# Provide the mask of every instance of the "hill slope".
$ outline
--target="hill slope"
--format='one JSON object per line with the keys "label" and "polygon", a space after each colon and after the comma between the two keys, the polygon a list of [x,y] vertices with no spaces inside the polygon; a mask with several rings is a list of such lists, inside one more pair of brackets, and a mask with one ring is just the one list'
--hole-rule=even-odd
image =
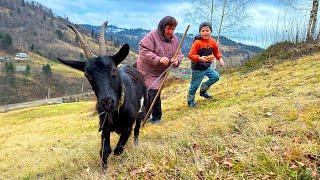
{"label": "hill slope", "polygon": [[[35,1],[17,0],[0,0],[0,32],[4,34],[9,34],[12,38],[14,47],[22,51],[30,51],[35,52],[49,59],[55,59],[58,57],[70,58],[75,59],[79,59],[83,56],[82,51],[79,47],[78,40],[75,35],[67,26],[69,24],[74,24],[68,20],[68,17],[64,17],[56,16],[52,10]],[[78,30],[85,36],[95,54],[98,50],[97,39],[95,36],[90,36],[90,32],[78,26]],[[111,45],[109,51],[110,54],[115,53],[118,48]]]}
{"label": "hill slope", "polygon": [[[66,66],[55,62],[45,58],[37,54],[29,52],[30,60],[23,62],[19,62],[13,61],[12,64],[15,68],[20,67],[30,67],[30,74],[24,73],[27,71],[17,72],[13,74],[6,73],[6,67],[5,63],[0,62],[0,105],[10,104],[35,100],[44,99],[48,96],[48,90],[50,87],[50,97],[59,97],[67,95],[75,94],[79,94],[85,92],[91,92],[91,86],[80,71],[69,68]],[[51,71],[50,75],[44,73],[43,69],[43,65],[47,65],[49,63]]]}
{"label": "hill slope", "polygon": [[[132,137],[128,143],[124,154],[120,156],[111,155],[109,159],[109,168],[106,175],[101,175],[99,171],[99,139],[97,115],[93,115],[94,107],[94,102],[87,102],[47,106],[0,114],[0,179],[17,178],[72,178],[91,179],[109,177],[126,178],[143,177],[147,178],[200,179],[206,178],[259,179],[267,178],[276,179],[303,178],[310,179],[319,177],[320,147],[320,65],[318,61],[320,53],[301,58],[297,61],[283,62],[268,69],[263,68],[247,73],[235,72],[221,77],[221,81],[210,90],[215,97],[215,101],[206,101],[197,96],[198,108],[188,108],[185,101],[189,82],[178,81],[164,90],[162,94],[164,115],[162,124],[156,126],[147,124],[142,130],[139,147],[133,147]],[[112,147],[114,147],[118,136],[113,133],[112,140]]]}

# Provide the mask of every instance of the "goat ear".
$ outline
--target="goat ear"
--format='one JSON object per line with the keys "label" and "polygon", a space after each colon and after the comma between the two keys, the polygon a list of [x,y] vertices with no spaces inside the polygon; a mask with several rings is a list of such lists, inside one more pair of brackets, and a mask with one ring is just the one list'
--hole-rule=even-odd
{"label": "goat ear", "polygon": [[111,56],[111,57],[116,65],[120,64],[127,56],[129,52],[129,46],[128,44],[124,44],[121,48],[115,55]]}
{"label": "goat ear", "polygon": [[58,58],[57,59],[57,60],[66,65],[72,68],[77,69],[81,71],[84,71],[85,63],[85,62],[80,61],[66,60]]}

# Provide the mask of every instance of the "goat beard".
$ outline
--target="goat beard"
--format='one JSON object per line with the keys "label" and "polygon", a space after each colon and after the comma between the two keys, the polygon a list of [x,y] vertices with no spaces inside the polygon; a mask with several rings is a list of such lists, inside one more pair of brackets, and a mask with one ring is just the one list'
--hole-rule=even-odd
{"label": "goat beard", "polygon": [[112,126],[113,124],[113,113],[109,113],[105,112],[100,116],[100,126],[99,131],[101,131],[105,129],[106,129],[106,123],[108,126]]}

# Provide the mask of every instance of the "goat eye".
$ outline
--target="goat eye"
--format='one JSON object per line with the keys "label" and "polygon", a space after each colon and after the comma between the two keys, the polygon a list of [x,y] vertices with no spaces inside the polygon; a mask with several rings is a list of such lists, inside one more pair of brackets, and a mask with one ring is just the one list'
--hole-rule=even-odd
{"label": "goat eye", "polygon": [[116,68],[112,68],[111,73],[112,76],[116,76],[117,74],[117,69]]}

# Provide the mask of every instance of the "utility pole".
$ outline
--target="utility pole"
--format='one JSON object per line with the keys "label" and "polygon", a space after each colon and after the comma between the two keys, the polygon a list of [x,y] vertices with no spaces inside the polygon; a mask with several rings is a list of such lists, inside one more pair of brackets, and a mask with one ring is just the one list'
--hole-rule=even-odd
{"label": "utility pole", "polygon": [[81,90],[82,95],[84,91],[84,85],[82,83]]}
{"label": "utility pole", "polygon": [[48,99],[52,98],[50,96],[50,86],[48,89],[48,94],[47,95]]}

